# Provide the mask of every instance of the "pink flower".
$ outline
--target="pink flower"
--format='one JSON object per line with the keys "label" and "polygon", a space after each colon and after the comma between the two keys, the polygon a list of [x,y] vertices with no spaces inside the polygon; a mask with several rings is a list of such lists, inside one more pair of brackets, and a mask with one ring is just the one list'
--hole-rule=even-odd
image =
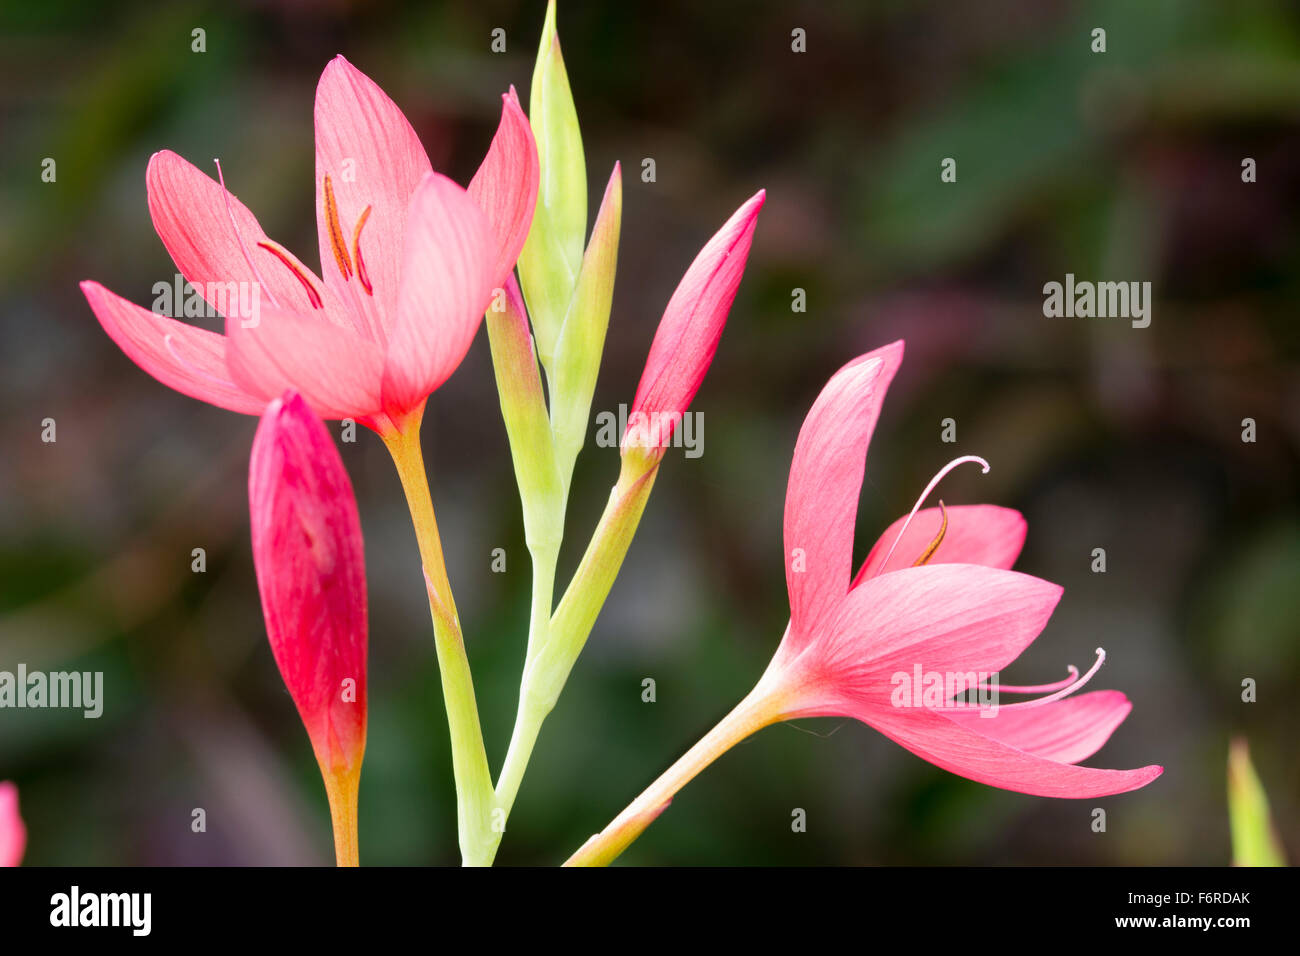
{"label": "pink flower", "polygon": [[27,834],[25,826],[19,811],[18,792],[16,785],[10,782],[0,782],[0,867],[16,867],[20,865],[25,850]]}
{"label": "pink flower", "polygon": [[739,208],[701,250],[684,275],[669,302],[659,324],[630,412],[622,446],[645,448],[651,459],[659,459],[701,384],[713,358],[745,268],[757,219],[766,197],[762,189]]}
{"label": "pink flower", "polygon": [[221,185],[172,152],[157,152],[150,161],[146,181],[153,224],[182,274],[226,320],[224,336],[148,311],[87,280],[81,287],[102,326],[131,359],[161,382],[185,394],[235,412],[256,413],[286,388],[295,388],[323,418],[352,418],[386,434],[422,409],[423,401],[459,366],[496,287],[503,286],[528,232],[538,187],[538,158],[531,131],[513,89],[504,98],[501,122],[486,159],[466,191],[435,171],[409,122],[379,87],[340,56],[326,67],[316,92],[316,201],[322,272],[320,276],[264,233],[253,215]]}
{"label": "pink flower", "polygon": [[365,745],[367,616],[363,539],[351,483],[328,431],[299,395],[289,393],[267,405],[258,427],[251,453],[249,488],[253,556],[268,636],[277,665],[306,728],[325,778],[359,774]]}
{"label": "pink flower", "polygon": [[[1132,770],[1104,770],[1074,766],[1097,751],[1132,709],[1124,694],[1111,690],[1067,697],[1094,674],[1104,653],[1087,675],[1040,687],[1001,687],[1011,693],[1052,692],[1036,700],[982,707],[943,692],[941,700],[904,699],[897,690],[914,673],[959,675],[969,688],[1010,664],[1042,631],[1062,593],[1058,585],[1010,570],[1025,538],[1025,520],[1015,511],[986,505],[919,511],[893,524],[875,545],[855,578],[851,567],[855,519],[867,448],[887,389],[902,359],[903,343],[898,342],[850,362],[832,378],[815,403],[800,432],[791,469],[784,523],[791,622],[776,654],[753,696],[769,701],[780,719],[833,715],[856,717],[934,765],[981,783],[1034,795],[1083,798],[1139,789],[1163,772],[1158,765]],[[918,508],[940,477],[967,457],[948,465],[923,493]]]}

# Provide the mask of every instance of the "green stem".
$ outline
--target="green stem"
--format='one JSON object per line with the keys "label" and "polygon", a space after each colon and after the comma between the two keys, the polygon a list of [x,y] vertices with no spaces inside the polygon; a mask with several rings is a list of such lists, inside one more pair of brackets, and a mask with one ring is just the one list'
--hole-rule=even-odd
{"label": "green stem", "polygon": [[548,641],[554,594],[554,586],[560,541],[555,541],[529,546],[532,565],[532,591],[530,611],[530,621],[524,674],[539,650]]}
{"label": "green stem", "polygon": [[592,837],[565,862],[564,866],[606,866],[616,858],[649,827],[666,808],[678,791],[731,747],[780,718],[771,700],[757,688],[648,787],[603,830]]}
{"label": "green stem", "polygon": [[[624,459],[619,478],[581,562],[547,628],[545,637],[535,645],[533,639],[540,631],[530,631],[529,662],[522,681],[517,715],[508,750],[495,791],[496,805],[508,818],[543,724],[550,713],[610,591],[637,528],[657,472],[657,463],[632,456]],[[534,613],[540,607],[534,590]],[[549,579],[553,581],[554,568],[551,564]],[[499,842],[502,833],[493,834]]]}
{"label": "green stem", "polygon": [[633,539],[657,475],[658,461],[631,452],[623,457],[620,475],[586,551],[551,619],[549,637],[525,675],[525,684],[533,693],[544,715],[552,709],[613,585]]}
{"label": "green stem", "polygon": [[409,418],[398,431],[382,436],[399,473],[413,521],[424,570],[434,628],[435,643],[449,728],[454,775],[457,793],[459,843],[464,865],[489,865],[495,848],[489,819],[495,802],[475,699],[472,677],[451,589],[428,484],[419,437],[422,412]]}

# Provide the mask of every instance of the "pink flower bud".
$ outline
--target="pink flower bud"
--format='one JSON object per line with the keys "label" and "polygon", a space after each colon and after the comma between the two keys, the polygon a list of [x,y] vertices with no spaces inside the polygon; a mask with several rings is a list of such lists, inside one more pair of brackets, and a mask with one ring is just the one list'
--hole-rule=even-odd
{"label": "pink flower bud", "polygon": [[0,782],[0,867],[17,867],[23,858],[26,842],[26,828],[19,812],[17,787],[11,782]]}
{"label": "pink flower bud", "polygon": [[262,416],[252,447],[249,488],[253,555],[268,635],[277,665],[300,714],[325,777],[358,774],[365,746],[366,698],[367,603],[362,532],[351,484],[328,430],[296,392],[289,392],[269,404]]}
{"label": "pink flower bud", "polygon": [[738,209],[697,255],[668,303],[654,338],[628,419],[622,447],[642,447],[654,461],[660,457],[681,417],[685,414],[710,365],[745,268],[758,215],[766,196],[762,189]]}

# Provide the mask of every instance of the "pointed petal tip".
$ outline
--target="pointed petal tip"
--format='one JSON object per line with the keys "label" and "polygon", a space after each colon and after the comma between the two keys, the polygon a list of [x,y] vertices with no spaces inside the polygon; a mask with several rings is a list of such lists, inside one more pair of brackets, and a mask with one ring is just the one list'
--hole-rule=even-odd
{"label": "pointed petal tip", "polygon": [[1128,771],[1113,771],[1125,774],[1128,779],[1129,785],[1116,793],[1131,792],[1142,788],[1150,784],[1162,775],[1165,768],[1161,765],[1148,765]]}
{"label": "pointed petal tip", "polygon": [[356,76],[354,75],[365,75],[340,52],[330,59],[321,74],[318,84],[318,91],[330,80],[340,74]]}

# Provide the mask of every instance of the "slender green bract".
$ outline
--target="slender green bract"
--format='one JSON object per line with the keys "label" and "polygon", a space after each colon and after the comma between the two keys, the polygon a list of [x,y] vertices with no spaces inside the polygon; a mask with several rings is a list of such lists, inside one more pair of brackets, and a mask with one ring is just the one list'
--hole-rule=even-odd
{"label": "slender green bract", "polygon": [[1228,765],[1228,803],[1234,866],[1249,866],[1283,867],[1287,864],[1273,824],[1266,793],[1251,760],[1247,743],[1243,738],[1231,743]]}
{"label": "slender green bract", "polygon": [[575,107],[556,32],[556,8],[553,0],[548,7],[532,81],[529,113],[540,161],[540,178],[537,204],[529,234],[518,260],[520,279],[536,334],[538,355],[549,374],[560,331],[581,269],[587,217],[585,160]]}

